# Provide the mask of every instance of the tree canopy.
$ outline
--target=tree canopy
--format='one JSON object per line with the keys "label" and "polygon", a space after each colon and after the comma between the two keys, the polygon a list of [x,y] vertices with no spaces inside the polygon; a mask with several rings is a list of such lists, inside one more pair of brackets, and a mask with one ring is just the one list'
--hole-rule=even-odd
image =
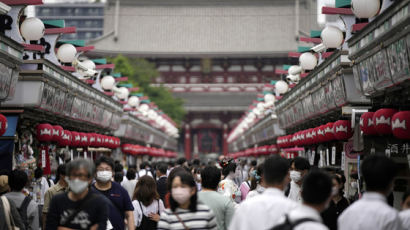
{"label": "tree canopy", "polygon": [[163,86],[155,87],[151,85],[153,79],[159,76],[159,74],[154,65],[146,60],[141,58],[129,58],[122,55],[118,55],[117,57],[109,59],[111,63],[115,63],[115,68],[114,72],[123,74],[122,76],[128,76],[128,83],[132,83],[134,86],[139,87],[139,91],[148,97],[152,101],[166,114],[178,124],[180,124],[184,117],[185,113],[183,106],[183,100],[179,98],[175,98],[169,90]]}

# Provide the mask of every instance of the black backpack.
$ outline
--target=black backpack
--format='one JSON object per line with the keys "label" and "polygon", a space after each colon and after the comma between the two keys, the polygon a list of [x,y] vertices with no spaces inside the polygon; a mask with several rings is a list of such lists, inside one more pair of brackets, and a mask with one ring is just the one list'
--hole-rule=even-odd
{"label": "black backpack", "polygon": [[31,200],[32,199],[28,196],[26,196],[23,201],[20,207],[18,208],[17,209],[19,213],[23,223],[26,229],[29,229],[29,224],[27,214],[28,205],[30,204]]}
{"label": "black backpack", "polygon": [[286,219],[284,223],[277,225],[269,230],[291,230],[295,228],[296,226],[305,222],[317,222],[319,221],[312,219],[308,218],[304,218],[294,221],[296,222],[291,223],[288,216],[286,214]]}

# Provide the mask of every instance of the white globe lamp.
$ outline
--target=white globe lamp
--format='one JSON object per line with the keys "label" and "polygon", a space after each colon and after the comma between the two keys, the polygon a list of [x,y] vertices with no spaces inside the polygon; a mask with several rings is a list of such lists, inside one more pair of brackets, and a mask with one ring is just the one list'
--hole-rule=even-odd
{"label": "white globe lamp", "polygon": [[108,76],[104,76],[101,81],[101,87],[105,90],[112,90],[115,84],[115,78],[113,76],[107,75]]}
{"label": "white globe lamp", "polygon": [[275,85],[276,92],[280,94],[283,94],[287,92],[289,88],[288,84],[285,81],[281,80],[279,81],[277,81]]}
{"label": "white globe lamp", "polygon": [[144,113],[148,112],[149,108],[150,107],[146,104],[142,104],[141,106],[140,104],[139,110],[143,113]]}
{"label": "white globe lamp", "polygon": [[117,90],[119,91],[115,93],[115,95],[118,99],[123,100],[127,99],[129,94],[129,90],[125,87],[121,87]]}
{"label": "white globe lamp", "polygon": [[380,0],[352,0],[351,5],[352,10],[356,17],[359,18],[370,18],[376,16],[379,11],[380,7]]}
{"label": "white globe lamp", "polygon": [[264,99],[265,103],[272,104],[275,102],[275,96],[273,94],[269,93],[264,95]]}
{"label": "white globe lamp", "polygon": [[316,67],[317,63],[317,59],[316,56],[309,52],[305,52],[307,53],[303,53],[299,58],[299,60],[301,67],[305,70],[312,70]]}
{"label": "white globe lamp", "polygon": [[297,65],[294,65],[292,66],[288,69],[288,73],[292,75],[296,75],[301,73],[302,71],[302,67]]}
{"label": "white globe lamp", "polygon": [[60,61],[64,63],[72,63],[74,60],[76,56],[77,52],[76,48],[71,44],[64,44],[60,46],[57,51],[57,56]]}
{"label": "white globe lamp", "polygon": [[36,41],[43,37],[44,36],[45,28],[44,23],[39,19],[35,17],[30,17],[25,19],[22,23],[20,27],[20,31],[22,36],[27,41]]}
{"label": "white globe lamp", "polygon": [[139,105],[139,98],[136,96],[131,96],[128,100],[128,105],[135,108],[136,107]]}
{"label": "white globe lamp", "polygon": [[344,39],[343,32],[338,28],[334,26],[326,26],[325,29],[322,30],[321,35],[322,43],[328,48],[336,48],[340,47],[343,43]]}
{"label": "white globe lamp", "polygon": [[82,61],[81,60],[81,64],[85,67],[89,69],[95,70],[96,66],[94,62],[91,60],[87,59]]}

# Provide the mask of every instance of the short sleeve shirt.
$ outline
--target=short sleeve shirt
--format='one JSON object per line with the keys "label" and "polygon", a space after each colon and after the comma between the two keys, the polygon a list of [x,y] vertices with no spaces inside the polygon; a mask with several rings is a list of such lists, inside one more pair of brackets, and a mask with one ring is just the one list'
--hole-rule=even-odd
{"label": "short sleeve shirt", "polygon": [[124,218],[125,220],[125,211],[133,211],[134,209],[131,201],[127,191],[119,184],[113,181],[110,189],[105,191],[101,191],[96,188],[94,183],[93,185],[93,189],[108,198],[112,202],[108,202],[109,215],[109,219],[114,229],[125,229]]}

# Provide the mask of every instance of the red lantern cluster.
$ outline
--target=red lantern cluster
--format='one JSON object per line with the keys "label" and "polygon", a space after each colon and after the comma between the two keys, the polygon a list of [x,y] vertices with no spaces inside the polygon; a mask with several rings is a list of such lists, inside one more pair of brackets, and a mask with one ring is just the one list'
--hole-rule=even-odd
{"label": "red lantern cluster", "polygon": [[120,139],[116,137],[102,135],[94,133],[86,133],[64,130],[60,125],[53,126],[49,124],[39,124],[37,127],[37,139],[41,142],[55,142],[60,146],[83,147],[104,147],[113,149],[120,147]]}
{"label": "red lantern cluster", "polygon": [[249,148],[245,150],[233,153],[229,153],[228,156],[229,157],[233,158],[248,157],[252,156],[255,157],[266,155],[275,154],[279,153],[278,152],[278,146],[276,145],[264,145],[266,146],[262,146],[253,148]]}
{"label": "red lantern cluster", "polygon": [[121,147],[122,152],[127,154],[134,155],[147,155],[155,157],[161,157],[174,158],[178,155],[176,153],[171,151],[167,151],[163,149],[147,147],[138,145],[128,144],[123,144]]}

